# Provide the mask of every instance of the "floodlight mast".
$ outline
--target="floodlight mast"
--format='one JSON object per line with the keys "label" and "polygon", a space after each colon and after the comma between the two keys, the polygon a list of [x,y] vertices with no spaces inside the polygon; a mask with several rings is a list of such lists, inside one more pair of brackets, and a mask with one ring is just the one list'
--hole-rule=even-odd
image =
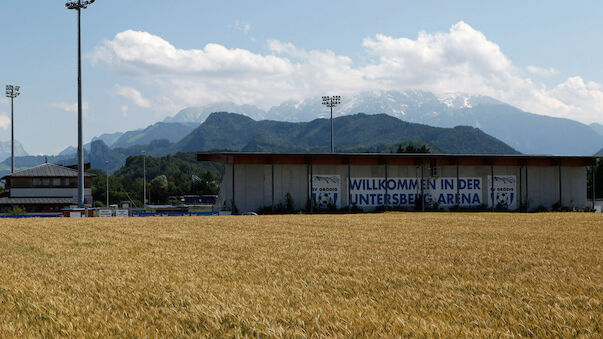
{"label": "floodlight mast", "polygon": [[146,208],[147,199],[146,192],[146,154],[145,150],[142,150],[143,158],[143,208],[147,209]]}
{"label": "floodlight mast", "polygon": [[340,96],[323,96],[322,99],[322,104],[330,108],[331,138],[331,153],[334,153],[334,140],[333,119],[333,107],[335,107],[340,104]]}
{"label": "floodlight mast", "polygon": [[83,208],[84,206],[84,158],[82,137],[82,106],[81,71],[81,9],[85,9],[96,0],[83,1],[79,0],[77,1],[67,2],[65,5],[67,9],[73,10],[77,10],[78,24],[78,157],[78,207]]}
{"label": "floodlight mast", "polygon": [[6,85],[6,96],[11,99],[11,174],[14,173],[15,158],[14,151],[14,107],[13,102],[16,97],[20,95],[20,86]]}
{"label": "floodlight mast", "polygon": [[106,173],[106,208],[109,208],[109,177],[108,166],[108,162],[106,159],[105,163],[106,167],[105,175]]}

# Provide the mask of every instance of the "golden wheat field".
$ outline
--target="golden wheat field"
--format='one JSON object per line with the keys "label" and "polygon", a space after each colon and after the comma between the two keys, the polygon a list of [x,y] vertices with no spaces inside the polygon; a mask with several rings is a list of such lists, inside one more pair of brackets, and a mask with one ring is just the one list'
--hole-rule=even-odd
{"label": "golden wheat field", "polygon": [[145,337],[187,336],[216,337],[285,337],[468,336],[602,337],[603,319],[603,215],[591,214],[498,214],[390,213],[351,215],[314,215],[106,219],[0,220],[0,336]]}

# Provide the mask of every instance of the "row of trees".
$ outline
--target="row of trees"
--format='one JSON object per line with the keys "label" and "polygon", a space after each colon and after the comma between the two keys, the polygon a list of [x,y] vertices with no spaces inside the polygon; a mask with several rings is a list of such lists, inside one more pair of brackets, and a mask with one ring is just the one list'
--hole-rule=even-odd
{"label": "row of trees", "polygon": [[[174,196],[192,194],[217,194],[223,169],[221,164],[197,162],[195,153],[179,153],[158,158],[138,156],[128,157],[124,166],[109,177],[109,200],[111,205],[125,201],[131,201],[137,206],[142,206],[144,186],[143,181],[144,167],[146,167],[146,173],[147,185],[146,190],[148,203],[163,204],[168,202],[169,196]],[[92,183],[92,194],[96,205],[101,206],[106,203],[107,177],[104,171],[92,168],[89,172],[95,174]]]}

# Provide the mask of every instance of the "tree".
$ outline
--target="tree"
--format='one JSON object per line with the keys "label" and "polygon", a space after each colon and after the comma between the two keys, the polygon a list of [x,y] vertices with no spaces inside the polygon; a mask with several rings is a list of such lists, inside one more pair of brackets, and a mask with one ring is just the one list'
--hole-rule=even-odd
{"label": "tree", "polygon": [[[192,194],[217,194],[224,167],[220,164],[204,162],[197,162],[195,153],[176,153],[178,154],[161,157],[146,157],[146,168],[147,190],[153,202],[163,203],[168,201],[169,196]],[[132,199],[136,202],[142,200],[143,190],[143,159],[141,155],[127,157],[124,167],[115,172],[109,178],[109,191],[110,203],[118,203]],[[104,171],[89,170],[97,176],[93,180],[92,192],[94,200],[106,201],[106,177]],[[152,183],[158,176],[164,176],[159,182]],[[150,177],[154,179],[149,181]]]}
{"label": "tree", "polygon": [[106,202],[106,177],[105,172],[100,170],[94,169],[90,169],[86,172],[96,175],[92,177],[91,183],[92,187],[91,188],[93,199],[93,201],[97,201]]}
{"label": "tree", "polygon": [[431,153],[431,151],[429,147],[425,144],[423,144],[419,147],[413,144],[409,144],[405,147],[401,144],[400,144],[397,149],[396,153]]}
{"label": "tree", "polygon": [[169,197],[168,188],[168,180],[166,175],[160,175],[151,180],[150,185],[151,198],[158,203],[167,203]]}

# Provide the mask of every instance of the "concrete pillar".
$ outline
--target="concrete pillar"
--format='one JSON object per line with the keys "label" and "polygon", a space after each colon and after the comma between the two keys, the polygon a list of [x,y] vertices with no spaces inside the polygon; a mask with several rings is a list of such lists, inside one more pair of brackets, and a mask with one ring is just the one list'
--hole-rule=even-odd
{"label": "concrete pillar", "polygon": [[309,166],[310,170],[310,177],[309,175],[310,181],[310,188],[309,192],[310,204],[310,213],[313,213],[314,205],[314,200],[312,199],[313,181],[313,165],[311,162]]}
{"label": "concrete pillar", "polygon": [[495,210],[495,206],[494,191],[494,166],[491,166],[491,200],[492,204],[491,209],[493,211]]}
{"label": "concrete pillar", "polygon": [[425,165],[421,164],[421,180],[420,184],[421,192],[421,204],[422,212],[424,212],[424,206],[425,202],[424,195],[424,166]]}
{"label": "concrete pillar", "polygon": [[595,209],[596,195],[596,170],[597,168],[596,163],[597,161],[595,159],[595,165],[592,166],[592,208]]}
{"label": "concrete pillar", "polygon": [[348,201],[348,212],[352,211],[351,210],[351,190],[350,192],[351,184],[351,165],[349,160],[348,159],[347,170],[347,176],[348,178],[347,183]]}
{"label": "concrete pillar", "polygon": [[389,207],[388,195],[388,170],[387,159],[385,159],[385,166],[384,164],[385,172],[385,194],[384,201],[386,208]]}
{"label": "concrete pillar", "polygon": [[563,205],[562,200],[562,170],[561,166],[558,167],[559,185],[559,203],[560,209]]}
{"label": "concrete pillar", "polygon": [[528,166],[525,167],[526,179],[526,212],[530,211],[529,210],[529,183],[528,179],[529,177],[528,170]]}
{"label": "concrete pillar", "polygon": [[521,209],[522,203],[522,198],[523,200],[522,194],[523,190],[522,173],[522,166],[520,166],[519,169],[519,195],[518,208]]}
{"label": "concrete pillar", "polygon": [[232,169],[232,211],[234,214],[235,206],[236,206],[235,199],[235,165],[233,160]]}
{"label": "concrete pillar", "polygon": [[312,183],[311,176],[312,176],[310,164],[307,164],[306,167],[307,172],[306,176],[307,180],[307,199],[306,208],[308,208],[307,212],[311,213],[312,206],[311,193]]}
{"label": "concrete pillar", "polygon": [[456,197],[455,201],[457,206],[457,212],[460,211],[460,194],[459,181],[460,177],[459,172],[459,164],[457,159],[456,170]]}

